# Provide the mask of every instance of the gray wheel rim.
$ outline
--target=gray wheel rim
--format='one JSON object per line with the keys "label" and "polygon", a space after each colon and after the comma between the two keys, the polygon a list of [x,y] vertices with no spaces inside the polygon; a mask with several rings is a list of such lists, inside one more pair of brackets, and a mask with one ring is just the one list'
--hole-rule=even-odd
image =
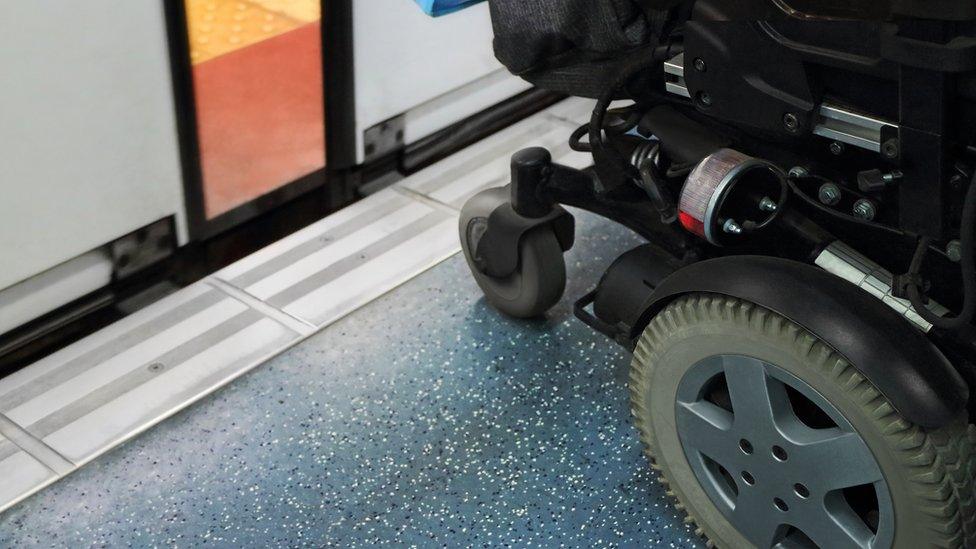
{"label": "gray wheel rim", "polygon": [[[676,404],[676,423],[683,450],[702,488],[731,524],[748,540],[760,548],[812,545],[833,548],[858,547],[875,548],[890,547],[893,541],[894,516],[890,495],[879,465],[864,440],[837,408],[805,382],[781,368],[758,359],[740,355],[716,355],[694,364],[679,382]],[[805,397],[832,421],[833,427],[811,428],[795,413],[787,386]],[[844,495],[855,487],[873,487],[876,498],[876,533]],[[711,389],[724,373],[729,403],[723,406],[708,399]]]}

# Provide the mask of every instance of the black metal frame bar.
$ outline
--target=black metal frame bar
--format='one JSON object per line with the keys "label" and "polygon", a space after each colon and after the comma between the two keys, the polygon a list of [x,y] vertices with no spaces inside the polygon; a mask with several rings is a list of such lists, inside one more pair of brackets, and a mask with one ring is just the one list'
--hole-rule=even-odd
{"label": "black metal frame bar", "polygon": [[551,175],[545,181],[538,193],[552,203],[580,208],[619,223],[648,240],[656,243],[679,258],[689,251],[688,239],[684,233],[662,223],[659,214],[642,190],[633,185],[622,185],[610,190],[603,189],[596,174],[591,170],[578,170],[574,168],[554,163],[551,167]]}

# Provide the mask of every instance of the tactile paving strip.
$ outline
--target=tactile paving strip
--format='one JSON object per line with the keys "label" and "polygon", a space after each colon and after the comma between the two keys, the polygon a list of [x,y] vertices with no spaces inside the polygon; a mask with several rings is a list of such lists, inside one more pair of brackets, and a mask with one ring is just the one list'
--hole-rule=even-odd
{"label": "tactile paving strip", "polygon": [[0,433],[0,510],[22,500],[57,478],[56,473],[30,455]]}
{"label": "tactile paving strip", "polygon": [[321,0],[249,0],[250,2],[259,6],[269,11],[283,14],[293,19],[303,22],[312,22],[321,19]]}
{"label": "tactile paving strip", "polygon": [[0,381],[0,413],[77,465],[84,463],[237,377],[300,337],[298,333],[207,284],[198,284],[175,294],[78,343],[68,347]]}
{"label": "tactile paving strip", "polygon": [[555,161],[583,168],[589,156],[570,151],[565,144],[574,123],[565,118],[565,105],[558,106],[517,124],[399,183],[316,223],[220,271],[207,280],[184,289],[0,381],[0,419],[11,422],[30,443],[19,446],[0,435],[0,512],[8,507],[214,391],[292,345],[459,251],[457,236],[457,210],[469,196],[484,188],[508,182],[510,154],[526,146],[549,146]]}
{"label": "tactile paving strip", "polygon": [[457,215],[452,211],[420,202],[389,188],[370,197],[285,239],[218,273],[217,277],[278,309],[317,326],[324,326],[388,291],[405,280],[457,252],[458,246],[456,233]]}
{"label": "tactile paving strip", "polygon": [[305,24],[319,19],[319,2],[315,0],[186,0],[187,23],[190,39],[191,61],[195,64],[226,54],[295,29]]}

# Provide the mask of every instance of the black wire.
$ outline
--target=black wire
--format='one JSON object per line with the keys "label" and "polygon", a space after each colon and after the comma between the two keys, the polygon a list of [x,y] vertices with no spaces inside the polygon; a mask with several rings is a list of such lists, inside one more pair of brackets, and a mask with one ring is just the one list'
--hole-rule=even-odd
{"label": "black wire", "polygon": [[[794,195],[800,198],[811,206],[822,212],[839,219],[847,222],[860,225],[869,228],[882,231],[892,235],[904,238],[919,238],[916,234],[898,229],[887,225],[873,222],[843,213],[824,205],[798,188],[794,182],[795,177],[789,177],[787,181],[790,188]],[[933,245],[928,244],[928,249],[937,253],[944,257],[946,255],[943,250]],[[814,179],[824,182],[832,182],[823,176],[810,175],[800,177]]]}
{"label": "black wire", "polygon": [[[592,152],[593,149],[590,143],[582,141],[582,138],[588,134],[589,128],[589,121],[572,132],[569,139],[569,147],[573,150],[579,152]],[[642,114],[641,112],[632,108],[628,110],[627,118],[620,125],[621,130],[613,130],[613,134],[625,134],[633,128],[637,126]]]}
{"label": "black wire", "polygon": [[639,73],[654,67],[673,55],[678,53],[680,48],[676,48],[669,44],[665,46],[658,46],[649,51],[647,55],[628,64],[623,67],[598,100],[592,113],[588,130],[589,142],[595,162],[598,166],[607,165],[608,161],[632,178],[637,178],[636,167],[632,166],[614,147],[607,146],[603,138],[603,131],[605,118],[611,104],[621,90]]}
{"label": "black wire", "polygon": [[909,278],[907,288],[910,302],[920,316],[937,328],[948,330],[957,330],[970,324],[976,314],[976,253],[974,247],[976,236],[976,174],[971,181],[964,200],[960,232],[961,248],[960,266],[962,271],[963,287],[963,307],[956,317],[941,317],[932,312],[926,305],[926,300],[922,294],[920,274],[923,263],[930,246],[930,240],[927,236],[920,239],[909,268]]}
{"label": "black wire", "polygon": [[667,182],[656,164],[655,159],[658,155],[660,142],[654,144],[650,152],[641,164],[638,170],[640,176],[639,185],[647,194],[653,205],[659,214],[663,224],[670,224],[677,221],[677,210],[672,196],[667,186]]}
{"label": "black wire", "polygon": [[670,165],[666,172],[666,176],[670,178],[675,178],[687,176],[697,166],[698,162],[689,162],[691,163],[675,164]]}
{"label": "black wire", "polygon": [[584,124],[575,130],[571,135],[569,141],[569,147],[573,150],[579,152],[593,152],[592,146],[588,143],[581,141],[582,137],[588,133],[589,129],[589,124]]}

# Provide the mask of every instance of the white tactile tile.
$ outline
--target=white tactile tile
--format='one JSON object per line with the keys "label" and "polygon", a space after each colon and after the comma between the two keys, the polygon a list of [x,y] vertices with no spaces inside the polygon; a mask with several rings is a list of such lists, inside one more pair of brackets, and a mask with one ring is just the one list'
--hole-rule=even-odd
{"label": "white tactile tile", "polygon": [[281,305],[286,312],[322,325],[345,315],[459,251],[460,247],[457,234],[457,218],[453,216],[440,216],[436,224],[432,224],[423,231],[415,233],[394,248],[369,258],[369,263],[350,270],[289,303]]}
{"label": "white tactile tile", "polygon": [[[0,413],[77,465],[90,460],[259,364],[270,355],[299,338],[298,334],[208,284],[197,284],[171,296],[0,381]],[[143,394],[145,398],[133,400],[133,394]]]}
{"label": "white tactile tile", "polygon": [[327,325],[459,250],[456,231],[457,215],[448,209],[414,199],[407,195],[388,188],[355,204],[356,215],[345,215],[338,221],[330,217],[247,258],[245,267],[235,264],[216,274],[218,278],[286,313],[316,326]]}
{"label": "white tactile tile", "polygon": [[104,449],[113,447],[205,396],[281,351],[298,338],[270,319],[261,318],[253,323],[224,333],[204,350],[180,363],[159,373],[152,382],[135,386],[114,398],[110,405],[100,406],[48,435],[43,440],[62,454],[80,465],[101,453]]}
{"label": "white tactile tile", "polygon": [[54,472],[39,461],[15,445],[10,441],[0,434],[0,512],[11,506],[55,480],[57,476]]}

